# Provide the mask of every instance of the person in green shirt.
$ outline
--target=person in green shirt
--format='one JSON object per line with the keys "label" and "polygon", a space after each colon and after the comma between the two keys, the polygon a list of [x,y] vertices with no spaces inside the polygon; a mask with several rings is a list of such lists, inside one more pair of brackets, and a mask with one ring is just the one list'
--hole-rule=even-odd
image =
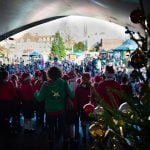
{"label": "person in green shirt", "polygon": [[[39,92],[35,92],[35,94],[34,94],[37,101],[42,102],[40,101],[44,101],[45,105],[46,117],[49,134],[49,142],[54,142],[54,140],[58,137],[60,137],[60,134],[64,136],[66,132],[65,131],[65,104],[67,99],[70,98],[70,100],[74,98],[74,94],[66,81],[62,79],[62,73],[60,69],[56,67],[51,67],[48,71],[47,73],[48,77],[50,80],[43,83],[43,84]],[[58,132],[59,134],[59,135],[57,134]]]}

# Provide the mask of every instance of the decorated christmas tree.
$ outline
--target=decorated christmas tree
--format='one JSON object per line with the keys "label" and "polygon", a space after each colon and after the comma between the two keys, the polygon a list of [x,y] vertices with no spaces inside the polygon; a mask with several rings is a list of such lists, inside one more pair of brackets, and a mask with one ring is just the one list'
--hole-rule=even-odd
{"label": "decorated christmas tree", "polygon": [[[94,120],[89,128],[89,131],[93,140],[93,142],[90,149],[97,150],[141,150],[146,149],[146,150],[150,149],[150,137],[149,139],[150,131],[150,67],[149,63],[150,55],[150,15],[148,16],[145,15],[143,5],[141,0],[140,2],[141,7],[131,12],[130,18],[131,22],[136,24],[140,24],[143,29],[144,34],[137,32],[139,38],[135,37],[135,33],[131,31],[126,26],[126,33],[130,35],[131,39],[137,43],[138,47],[131,55],[131,59],[130,63],[133,68],[134,72],[139,79],[141,84],[141,90],[139,96],[126,95],[123,93],[114,90],[121,98],[126,100],[126,102],[121,104],[119,108],[113,109],[106,105],[103,101],[98,94],[95,93],[97,100],[97,107],[93,110],[93,106],[88,106],[88,112],[85,108],[85,112],[89,113],[89,115]],[[143,70],[144,68],[146,73],[144,75],[141,71],[141,67]],[[92,108],[90,111],[90,107]]]}

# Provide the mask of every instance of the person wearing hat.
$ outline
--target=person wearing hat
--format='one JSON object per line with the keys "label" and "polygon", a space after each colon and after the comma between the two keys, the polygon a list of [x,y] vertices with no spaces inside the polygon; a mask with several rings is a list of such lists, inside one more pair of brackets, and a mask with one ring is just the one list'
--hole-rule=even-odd
{"label": "person wearing hat", "polygon": [[121,88],[119,83],[115,81],[115,71],[113,67],[114,66],[106,66],[105,73],[105,80],[98,85],[97,91],[100,96],[104,102],[105,103],[111,108],[117,108],[120,104],[120,97],[118,93],[121,92]]}
{"label": "person wearing hat", "polygon": [[102,77],[101,77],[98,75],[97,74],[94,78],[94,87],[96,91],[100,82],[101,80],[102,82]]}
{"label": "person wearing hat", "polygon": [[79,77],[76,81],[78,87],[81,83],[81,79]]}
{"label": "person wearing hat", "polygon": [[74,93],[77,86],[76,79],[76,74],[74,70],[73,69],[68,73],[69,79],[69,84],[71,88],[73,91]]}
{"label": "person wearing hat", "polygon": [[32,80],[31,81],[31,82],[34,86],[35,82],[37,82],[39,79],[41,82],[42,77],[42,74],[40,70],[36,70],[34,73],[34,76]]}
{"label": "person wearing hat", "polygon": [[79,119],[80,117],[81,123],[81,124],[83,135],[83,142],[86,142],[87,138],[87,124],[89,123],[89,119],[87,115],[83,110],[83,106],[86,104],[87,104],[91,101],[92,104],[95,104],[95,101],[93,97],[92,98],[91,89],[91,84],[90,80],[91,78],[89,73],[87,72],[86,72],[82,74],[82,81],[80,85],[78,85],[75,91],[75,97],[74,101],[75,109],[77,112],[79,117],[76,120],[75,129],[76,129],[75,134],[76,132],[76,137],[78,140],[79,132]]}
{"label": "person wearing hat", "polygon": [[[44,127],[44,103],[42,102],[35,101],[36,118],[36,124],[37,126],[41,126]],[[36,70],[34,76],[34,77],[31,82],[33,86],[34,90],[34,92],[39,91],[41,89],[43,82],[43,76],[41,71],[40,70]]]}
{"label": "person wearing hat", "polygon": [[9,80],[8,82],[9,76],[8,72],[4,70],[0,70],[0,134],[5,133],[3,134],[10,133],[11,126],[10,125],[10,119],[12,116],[12,107],[13,101],[14,101],[16,97],[16,93],[15,89],[13,85]]}
{"label": "person wearing hat", "polygon": [[32,126],[32,119],[34,115],[34,89],[32,84],[31,83],[31,77],[29,73],[23,73],[21,79],[21,86],[19,90],[20,95],[22,103],[22,111],[24,118],[24,131],[27,132],[34,131],[33,127]]}
{"label": "person wearing hat", "polygon": [[62,78],[63,79],[68,82],[70,78],[67,74],[64,74]]}
{"label": "person wearing hat", "polygon": [[[74,126],[76,117],[76,113],[74,109],[74,103],[72,103],[74,102],[70,103],[68,107],[70,108],[66,109],[66,114],[65,114],[67,130],[69,131],[67,131],[68,133],[68,138],[69,142],[74,142]],[[64,80],[68,83],[70,87],[74,94],[74,89],[72,87],[70,83],[70,78],[72,77],[67,74],[64,74],[63,77]],[[70,107],[71,106],[73,107]]]}

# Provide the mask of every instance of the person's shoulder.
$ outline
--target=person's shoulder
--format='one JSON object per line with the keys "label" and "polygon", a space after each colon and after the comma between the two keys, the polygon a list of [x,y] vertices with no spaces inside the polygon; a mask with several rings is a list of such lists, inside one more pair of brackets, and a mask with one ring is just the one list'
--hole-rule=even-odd
{"label": "person's shoulder", "polygon": [[43,86],[50,86],[48,85],[52,83],[52,81],[44,81],[42,85]]}
{"label": "person's shoulder", "polygon": [[120,89],[120,83],[118,81],[112,80],[109,84],[115,87],[119,87]]}
{"label": "person's shoulder", "polygon": [[119,81],[113,80],[112,82],[116,84],[119,84],[120,85]]}
{"label": "person's shoulder", "polygon": [[107,84],[107,81],[105,80],[103,81],[101,81],[98,85],[98,86],[102,86]]}
{"label": "person's shoulder", "polygon": [[61,87],[61,85],[66,83],[66,84],[68,83],[64,80],[60,78],[55,81],[49,80],[50,81],[45,81],[43,82],[43,86],[47,86],[52,87],[50,86],[55,86],[58,85],[56,86],[60,85]]}
{"label": "person's shoulder", "polygon": [[58,83],[63,84],[68,84],[68,82],[61,78],[58,78],[57,81]]}
{"label": "person's shoulder", "polygon": [[10,81],[5,81],[3,85],[5,89],[14,88],[13,83]]}

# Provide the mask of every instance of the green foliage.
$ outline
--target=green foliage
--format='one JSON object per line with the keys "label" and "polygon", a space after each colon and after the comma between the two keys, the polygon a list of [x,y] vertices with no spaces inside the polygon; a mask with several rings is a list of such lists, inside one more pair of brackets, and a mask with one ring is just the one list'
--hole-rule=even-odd
{"label": "green foliage", "polygon": [[[150,105],[149,101],[143,101],[138,97],[133,97],[117,91],[115,90],[111,90],[114,92],[121,97],[121,98],[126,100],[126,104],[129,106],[123,109],[126,111],[120,110],[117,108],[111,108],[106,104],[104,102],[98,94],[96,94],[97,105],[103,107],[103,113],[100,114],[102,115],[91,115],[97,123],[98,122],[102,125],[104,130],[106,131],[104,136],[99,138],[95,140],[94,146],[97,147],[97,145],[100,149],[113,150],[127,150],[125,149],[133,150],[137,150],[150,149],[149,134],[150,136]],[[146,99],[150,96],[150,88],[147,86],[145,86],[143,93]],[[103,119],[103,124],[102,122]]]}
{"label": "green foliage", "polygon": [[57,32],[54,37],[54,42],[53,40],[51,52],[53,55],[54,56],[56,56],[60,59],[64,58],[66,56],[64,43],[62,37],[61,37],[59,32]]}
{"label": "green foliage", "polygon": [[93,52],[96,52],[96,48],[93,48],[89,51]]}
{"label": "green foliage", "polygon": [[74,44],[73,48],[75,53],[76,52],[79,50],[84,51],[85,50],[85,46],[83,42],[80,41],[80,42]]}

